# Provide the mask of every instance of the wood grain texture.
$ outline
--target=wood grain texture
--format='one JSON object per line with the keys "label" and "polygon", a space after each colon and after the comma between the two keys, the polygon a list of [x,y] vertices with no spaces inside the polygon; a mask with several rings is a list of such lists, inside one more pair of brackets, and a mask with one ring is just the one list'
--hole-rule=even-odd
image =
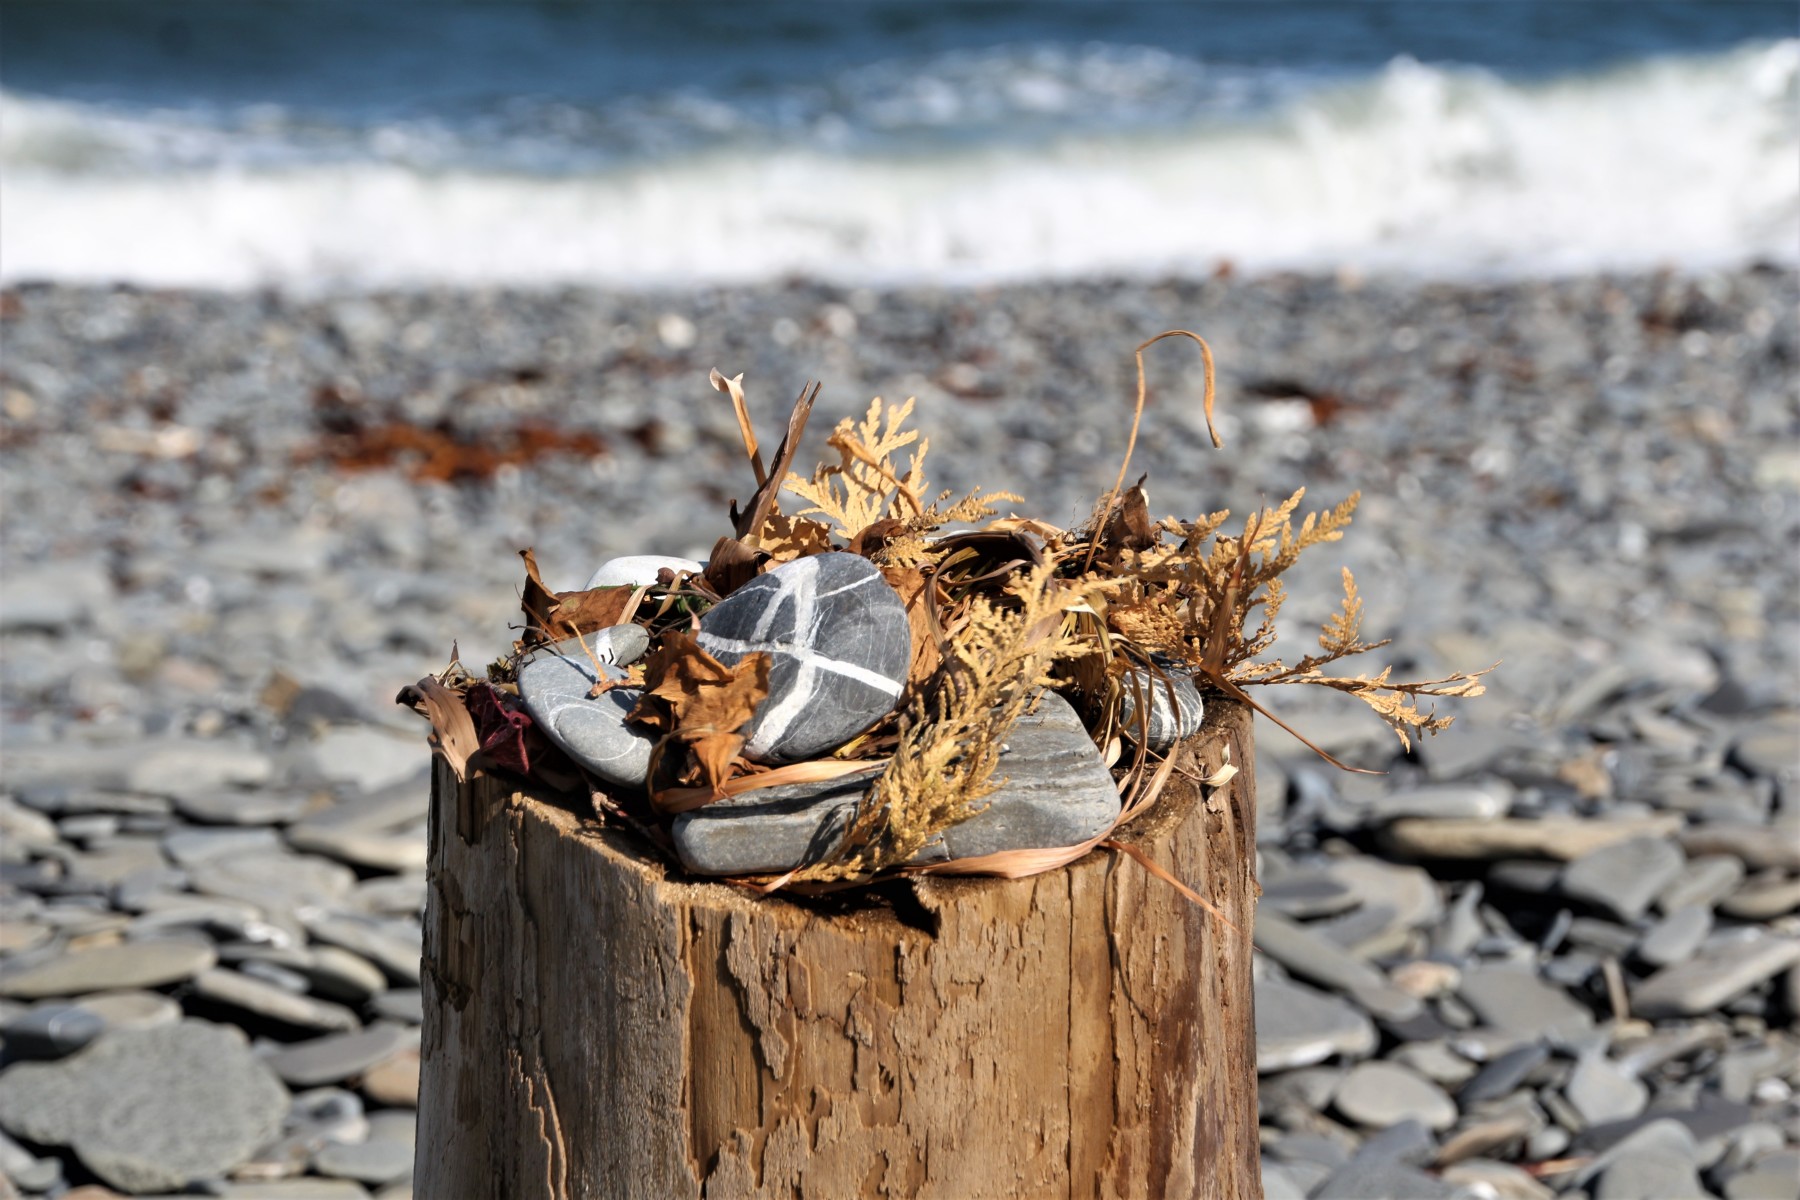
{"label": "wood grain texture", "polygon": [[426,1017],[415,1194],[433,1197],[851,1198],[856,1197],[1259,1197],[1251,948],[1254,785],[1249,713],[1221,702],[1183,752],[1210,771],[1228,748],[1241,773],[1209,797],[1178,771],[1148,827],[1127,831],[1157,862],[1221,908],[1243,933],[1227,927],[1125,857],[1101,850],[1062,870],[1020,881],[921,878],[826,901],[759,899],[729,885],[681,879],[628,834],[487,776],[460,785],[440,762],[434,780],[424,980]]}

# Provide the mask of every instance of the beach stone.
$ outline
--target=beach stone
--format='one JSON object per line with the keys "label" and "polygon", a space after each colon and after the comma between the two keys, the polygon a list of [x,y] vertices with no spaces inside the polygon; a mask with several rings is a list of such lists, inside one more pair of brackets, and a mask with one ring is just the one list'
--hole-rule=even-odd
{"label": "beach stone", "polygon": [[1693,1134],[1683,1125],[1673,1120],[1657,1120],[1646,1124],[1611,1148],[1587,1173],[1598,1175],[1592,1194],[1595,1200],[1707,1200],[1709,1194],[1701,1185],[1697,1174],[1701,1155]]}
{"label": "beach stone", "polygon": [[1652,966],[1667,966],[1686,960],[1697,950],[1713,927],[1713,916],[1710,908],[1700,904],[1691,904],[1674,910],[1650,927],[1636,947],[1638,957]]}
{"label": "beach stone", "polygon": [[911,630],[904,603],[874,565],[861,555],[833,552],[796,559],[749,581],[702,616],[699,645],[728,666],[759,650],[770,654],[769,694],[744,730],[748,737],[743,754],[754,761],[803,761],[837,748],[893,709],[906,683],[911,659]]}
{"label": "beach stone", "polygon": [[1636,1015],[1650,1019],[1699,1015],[1719,1008],[1744,991],[1800,963],[1800,939],[1759,934],[1750,938],[1712,947],[1694,958],[1665,967],[1631,989],[1631,1008]]}
{"label": "beach stone", "polygon": [[413,1036],[405,1027],[378,1022],[358,1032],[338,1034],[290,1045],[270,1055],[267,1063],[286,1083],[298,1087],[313,1087],[325,1084],[334,1084],[361,1074],[384,1059],[407,1047]]}
{"label": "beach stone", "polygon": [[1409,818],[1394,822],[1383,833],[1383,843],[1393,851],[1409,857],[1482,860],[1515,857],[1539,857],[1569,862],[1602,847],[1632,838],[1668,836],[1681,828],[1683,821],[1677,813],[1651,816],[1589,819],[1571,817],[1507,818],[1491,821],[1468,821],[1431,818]]}
{"label": "beach stone", "polygon": [[422,991],[417,988],[396,988],[384,992],[370,1000],[370,1007],[377,1016],[415,1026],[423,1024]]}
{"label": "beach stone", "polygon": [[1378,794],[1366,807],[1372,822],[1383,824],[1408,817],[1459,820],[1492,820],[1507,814],[1512,803],[1512,787],[1498,780],[1467,784],[1427,786],[1403,791],[1386,791]]}
{"label": "beach stone", "polygon": [[[995,772],[1003,781],[974,816],[946,830],[919,855],[920,861],[941,861],[1018,849],[1075,845],[1095,837],[1109,826],[1120,810],[1117,791],[1073,707],[1054,692],[1040,694],[1034,709],[1020,716],[1009,732]],[[835,848],[879,768],[823,782],[781,785],[722,800],[676,816],[671,834],[684,866],[702,875],[781,871],[817,859]]]}
{"label": "beach stone", "polygon": [[1374,1159],[1357,1159],[1334,1173],[1322,1184],[1310,1193],[1312,1200],[1371,1200],[1376,1197],[1386,1200],[1468,1200],[1473,1194],[1406,1164],[1392,1160]]}
{"label": "beach stone", "polygon": [[428,757],[411,731],[402,734],[371,726],[330,728],[313,743],[310,756],[312,768],[323,778],[333,783],[349,785],[363,792],[373,792],[426,774],[429,769]]}
{"label": "beach stone", "polygon": [[[705,569],[705,564],[696,560],[678,557],[653,555],[619,556],[602,563],[585,585],[585,589],[626,586],[643,587],[656,585],[660,571],[667,569],[677,575],[684,573],[699,573]],[[632,659],[620,660],[629,663]]]}
{"label": "beach stone", "polygon": [[1600,1053],[1589,1053],[1581,1056],[1564,1087],[1564,1096],[1587,1124],[1592,1125],[1634,1117],[1643,1111],[1649,1101],[1649,1090],[1639,1079]]}
{"label": "beach stone", "polygon": [[294,993],[284,988],[229,969],[213,968],[197,974],[189,985],[195,997],[264,1018],[300,1028],[316,1030],[345,1031],[359,1029],[362,1023],[352,1011],[337,1004]]}
{"label": "beach stone", "polygon": [[1285,980],[1267,977],[1254,980],[1258,1072],[1262,1074],[1316,1064],[1334,1056],[1361,1057],[1373,1052],[1377,1043],[1376,1029],[1368,1017],[1340,999]]}
{"label": "beach stone", "polygon": [[1482,1197],[1486,1200],[1553,1200],[1555,1193],[1522,1168],[1495,1160],[1475,1158],[1456,1163],[1439,1172],[1441,1180],[1467,1190],[1470,1195]]}
{"label": "beach stone", "polygon": [[1144,743],[1149,750],[1159,753],[1164,752],[1177,741],[1195,735],[1202,725],[1204,713],[1203,701],[1190,676],[1172,667],[1157,674],[1138,666],[1127,671],[1122,679],[1122,695],[1118,728],[1128,736],[1135,736],[1138,724],[1137,702],[1139,688],[1149,700],[1149,713]]}
{"label": "beach stone", "polygon": [[333,1178],[351,1179],[370,1184],[388,1183],[407,1175],[413,1169],[414,1147],[406,1142],[373,1139],[360,1143],[328,1142],[312,1156],[312,1167],[321,1174]]}
{"label": "beach stone", "polygon": [[341,864],[285,851],[209,861],[190,871],[190,885],[194,891],[207,895],[246,901],[267,913],[333,905],[351,892],[356,883],[356,873]]}
{"label": "beach stone", "polygon": [[84,1007],[74,1004],[51,1003],[37,1007],[0,1025],[7,1055],[15,1059],[58,1059],[78,1051],[99,1037],[107,1027],[103,1018]]}
{"label": "beach stone", "polygon": [[1347,994],[1362,1007],[1378,1017],[1403,1020],[1419,1014],[1423,1002],[1393,987],[1379,970],[1303,926],[1274,913],[1260,913],[1254,927],[1255,947],[1299,978]]}
{"label": "beach stone", "polygon": [[1775,868],[1790,871],[1800,871],[1800,838],[1790,830],[1782,830],[1765,825],[1739,821],[1723,821],[1691,826],[1682,831],[1680,838],[1683,849],[1692,856],[1718,854],[1730,855],[1754,870]]}
{"label": "beach stone", "polygon": [[211,946],[198,941],[146,939],[75,952],[18,969],[0,969],[0,996],[27,999],[74,995],[86,992],[120,988],[156,987],[186,979],[216,963],[216,953]]}
{"label": "beach stone", "polygon": [[188,1020],[154,1029],[110,1033],[77,1055],[54,1064],[18,1064],[0,1073],[0,1126],[33,1143],[69,1146],[89,1170],[116,1188],[130,1192],[180,1190],[191,1180],[221,1176],[277,1134],[290,1104],[288,1094],[268,1068],[253,1057],[242,1034],[234,1029]]}
{"label": "beach stone", "polygon": [[1457,994],[1484,1023],[1507,1032],[1532,1037],[1548,1034],[1570,1037],[1589,1031],[1595,1022],[1592,1013],[1525,967],[1497,963],[1478,965],[1465,973]]}
{"label": "beach stone", "polygon": [[1361,901],[1354,889],[1321,871],[1307,870],[1264,880],[1262,895],[1259,901],[1259,911],[1274,911],[1294,919],[1335,915],[1357,906]]}
{"label": "beach stone", "polygon": [[1800,776],[1800,713],[1787,713],[1763,719],[1740,733],[1731,748],[1731,758],[1751,775],[1793,779]]}
{"label": "beach stone", "polygon": [[381,1104],[398,1107],[416,1107],[418,1097],[421,1063],[419,1049],[411,1048],[391,1056],[369,1068],[362,1077],[361,1089],[372,1100]]}
{"label": "beach stone", "polygon": [[185,819],[207,825],[232,826],[255,826],[282,825],[301,818],[311,803],[311,798],[304,793],[263,790],[210,790],[180,793],[173,798],[176,809]]}
{"label": "beach stone", "polygon": [[1790,877],[1771,872],[1753,878],[1720,903],[1720,910],[1727,915],[1746,921],[1769,921],[1800,908],[1800,877]]}
{"label": "beach stone", "polygon": [[393,982],[403,986],[416,986],[420,983],[422,933],[420,927],[412,922],[374,919],[340,912],[305,913],[303,920],[306,930],[315,940],[347,951],[375,965]]}
{"label": "beach stone", "polygon": [[1786,1150],[1768,1154],[1759,1159],[1748,1169],[1727,1180],[1724,1186],[1725,1200],[1800,1200],[1800,1151]]}
{"label": "beach stone", "polygon": [[281,844],[280,835],[273,830],[264,828],[179,828],[162,837],[162,850],[169,858],[181,866],[189,868],[215,859],[279,851]]}
{"label": "beach stone", "polygon": [[1503,1052],[1486,1063],[1481,1069],[1458,1093],[1458,1101],[1465,1107],[1508,1095],[1518,1088],[1531,1073],[1547,1060],[1550,1051],[1542,1043],[1533,1041]]}
{"label": "beach stone", "polygon": [[1345,1116],[1363,1127],[1384,1128],[1411,1119],[1436,1132],[1448,1129],[1457,1119],[1457,1106],[1438,1085],[1406,1068],[1388,1061],[1361,1063],[1351,1071],[1335,1093],[1334,1105]]}
{"label": "beach stone", "polygon": [[1664,888],[1656,901],[1664,914],[1686,906],[1712,906],[1735,889],[1746,874],[1743,862],[1733,856],[1713,854],[1690,858],[1678,876]]}
{"label": "beach stone", "polygon": [[1559,886],[1566,895],[1599,907],[1628,922],[1645,914],[1656,895],[1675,879],[1686,861],[1680,849],[1665,839],[1643,837],[1628,839],[1594,850],[1571,862],[1563,872]]}
{"label": "beach stone", "polygon": [[100,1017],[109,1031],[149,1029],[175,1023],[181,1018],[182,1011],[178,1003],[163,994],[142,990],[120,990],[79,996],[76,1001],[82,1008]]}
{"label": "beach stone", "polygon": [[520,696],[534,721],[566,754],[604,780],[623,788],[642,789],[658,736],[625,720],[642,695],[638,688],[613,688],[592,699],[588,694],[601,677],[623,679],[623,671],[609,662],[610,640],[591,636],[586,640],[600,662],[599,668],[574,638],[535,651],[520,664],[516,678]]}

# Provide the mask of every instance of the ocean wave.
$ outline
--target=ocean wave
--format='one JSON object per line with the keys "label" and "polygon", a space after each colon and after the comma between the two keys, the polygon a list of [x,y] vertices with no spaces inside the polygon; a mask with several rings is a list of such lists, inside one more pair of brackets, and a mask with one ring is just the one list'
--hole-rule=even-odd
{"label": "ocean wave", "polygon": [[1800,39],[1647,62],[1530,84],[1481,70],[1396,60],[1369,77],[1331,79],[1219,69],[1158,51],[1095,47],[946,56],[927,65],[871,67],[827,82],[724,102],[698,93],[640,97],[596,111],[514,104],[460,125],[421,121],[342,125],[266,107],[220,112],[127,112],[5,94],[0,101],[0,277],[244,288],[458,284],[674,286],[800,275],[845,282],[980,281],[1094,274],[1356,269],[1444,278],[1800,261]]}

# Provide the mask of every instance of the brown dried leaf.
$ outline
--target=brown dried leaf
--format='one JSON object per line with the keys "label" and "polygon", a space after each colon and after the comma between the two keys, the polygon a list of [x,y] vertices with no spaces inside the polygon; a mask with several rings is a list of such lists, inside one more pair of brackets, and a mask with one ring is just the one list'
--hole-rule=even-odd
{"label": "brown dried leaf", "polygon": [[616,625],[622,622],[636,589],[628,585],[559,593],[550,614],[551,635],[554,640],[577,636]]}
{"label": "brown dried leaf", "polygon": [[434,751],[443,755],[459,780],[466,780],[469,759],[482,748],[472,717],[461,696],[432,676],[426,676],[410,687],[403,690],[397,698],[399,703],[422,709],[433,728],[429,741]]}
{"label": "brown dried leaf", "polygon": [[737,732],[754,717],[757,707],[768,696],[770,656],[762,651],[747,655],[735,665],[727,666],[705,651],[692,634],[674,629],[663,634],[660,646],[650,654],[646,667],[646,692],[631,716],[636,721],[651,717],[658,702],[666,707],[667,725],[656,719],[645,721],[667,729],[669,738],[688,746],[704,780],[715,787],[723,782],[744,740]]}
{"label": "brown dried leaf", "polygon": [[908,681],[909,688],[916,690],[932,677],[941,660],[940,644],[942,632],[933,616],[929,593],[930,583],[921,570],[912,567],[902,568],[883,568],[884,578],[900,595],[906,608],[911,634],[912,655]]}
{"label": "brown dried leaf", "polygon": [[520,551],[527,574],[521,597],[521,608],[525,618],[525,633],[521,641],[523,647],[557,639],[554,634],[549,633],[551,614],[557,603],[557,595],[543,583],[531,547]]}
{"label": "brown dried leaf", "polygon": [[823,523],[804,518],[789,517],[773,508],[765,521],[759,547],[774,562],[784,562],[833,550],[829,528]]}

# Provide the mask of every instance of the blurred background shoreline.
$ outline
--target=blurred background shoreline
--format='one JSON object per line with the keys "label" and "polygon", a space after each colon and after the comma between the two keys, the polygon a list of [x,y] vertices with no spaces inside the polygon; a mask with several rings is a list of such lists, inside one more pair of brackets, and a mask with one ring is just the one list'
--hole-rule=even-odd
{"label": "blurred background shoreline", "polygon": [[591,5],[465,2],[438,6],[268,3],[10,5],[0,107],[0,280],[316,290],[445,285],[674,287],[798,278],[871,285],[1338,270],[1429,278],[1563,277],[1595,270],[1713,269],[1800,261],[1800,40],[1787,4],[1417,3],[1171,6],[1162,4]]}

